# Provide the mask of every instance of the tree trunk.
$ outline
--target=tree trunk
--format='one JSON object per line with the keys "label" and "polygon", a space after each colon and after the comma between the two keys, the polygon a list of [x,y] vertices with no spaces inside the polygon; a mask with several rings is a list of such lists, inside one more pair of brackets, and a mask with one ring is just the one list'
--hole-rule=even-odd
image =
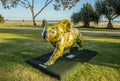
{"label": "tree trunk", "polygon": [[84,23],[83,27],[90,27],[89,21],[88,23]]}
{"label": "tree trunk", "polygon": [[33,25],[36,26],[37,26],[36,21],[35,23],[35,18],[33,16]]}
{"label": "tree trunk", "polygon": [[109,20],[107,27],[109,29],[113,29],[113,26],[111,20]]}

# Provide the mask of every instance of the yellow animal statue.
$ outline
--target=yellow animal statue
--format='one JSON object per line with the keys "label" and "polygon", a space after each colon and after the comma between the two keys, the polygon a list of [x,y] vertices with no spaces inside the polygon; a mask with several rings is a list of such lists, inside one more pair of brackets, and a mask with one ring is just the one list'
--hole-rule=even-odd
{"label": "yellow animal statue", "polygon": [[43,20],[43,28],[42,35],[44,39],[46,42],[50,42],[55,48],[53,53],[49,59],[46,63],[43,64],[47,66],[54,64],[57,59],[63,56],[64,53],[63,52],[67,50],[69,53],[70,48],[76,43],[78,44],[78,48],[79,50],[81,49],[83,45],[82,46],[83,41],[82,39],[82,35],[79,30],[76,29],[72,27],[71,23],[70,21],[66,19],[67,20],[63,20],[61,21],[57,24],[50,26],[48,24],[46,20]]}

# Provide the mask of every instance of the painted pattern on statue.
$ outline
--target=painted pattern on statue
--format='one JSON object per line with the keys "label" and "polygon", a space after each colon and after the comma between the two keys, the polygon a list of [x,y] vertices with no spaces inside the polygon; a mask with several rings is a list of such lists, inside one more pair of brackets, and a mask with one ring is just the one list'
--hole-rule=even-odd
{"label": "painted pattern on statue", "polygon": [[72,27],[71,22],[68,20],[63,20],[61,21],[57,24],[51,26],[50,27],[44,19],[43,24],[44,22],[44,26],[43,30],[42,35],[46,42],[51,42],[51,43],[55,48],[53,53],[49,59],[45,64],[46,65],[50,65],[54,64],[57,59],[63,56],[64,53],[62,52],[68,51],[66,52],[71,52],[69,51],[72,46],[76,43],[78,44],[80,50],[81,47],[82,49],[83,44],[82,46],[83,42],[82,35],[79,30],[76,29]]}

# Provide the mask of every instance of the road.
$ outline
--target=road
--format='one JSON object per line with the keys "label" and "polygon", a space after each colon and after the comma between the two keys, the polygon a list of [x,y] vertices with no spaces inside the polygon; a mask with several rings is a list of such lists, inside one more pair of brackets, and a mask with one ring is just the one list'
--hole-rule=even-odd
{"label": "road", "polygon": [[115,32],[103,31],[93,31],[89,30],[91,31],[81,30],[81,33],[86,34],[92,34],[105,35],[118,36],[120,36],[120,32]]}

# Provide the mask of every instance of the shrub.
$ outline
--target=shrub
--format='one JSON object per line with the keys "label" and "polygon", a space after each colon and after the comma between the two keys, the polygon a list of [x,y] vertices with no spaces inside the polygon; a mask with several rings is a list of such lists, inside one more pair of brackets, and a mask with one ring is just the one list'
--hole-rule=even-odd
{"label": "shrub", "polygon": [[0,14],[0,23],[4,23],[4,16],[3,18]]}

